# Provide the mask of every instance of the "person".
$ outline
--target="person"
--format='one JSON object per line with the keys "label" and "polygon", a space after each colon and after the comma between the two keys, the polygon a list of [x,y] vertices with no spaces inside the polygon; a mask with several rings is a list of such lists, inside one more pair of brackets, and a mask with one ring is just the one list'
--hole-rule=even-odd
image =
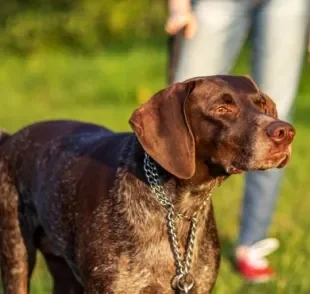
{"label": "person", "polygon": [[[262,91],[271,96],[277,105],[279,119],[290,121],[293,104],[299,84],[302,65],[306,48],[309,19],[309,0],[197,0],[192,3],[188,0],[169,0],[169,14],[165,30],[171,35],[182,33],[182,39],[180,43],[180,50],[172,47],[171,54],[178,54],[176,58],[170,57],[173,69],[169,74],[171,82],[178,82],[196,76],[202,76],[218,74],[227,74],[233,66],[249,33],[252,41],[252,77]],[[239,237],[235,250],[235,257],[236,267],[242,277],[249,281],[256,282],[268,281],[276,272],[269,266],[266,256],[275,250],[279,245],[277,239],[271,238],[265,240],[274,210],[282,174],[281,170],[276,169],[265,172],[257,171],[247,173],[246,177]]]}

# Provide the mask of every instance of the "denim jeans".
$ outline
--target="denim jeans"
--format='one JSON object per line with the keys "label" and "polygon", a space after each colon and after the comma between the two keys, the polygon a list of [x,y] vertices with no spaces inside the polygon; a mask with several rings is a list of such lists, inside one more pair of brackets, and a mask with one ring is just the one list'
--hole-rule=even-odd
{"label": "denim jeans", "polygon": [[[298,87],[303,58],[306,51],[307,33],[309,21],[309,0],[262,0],[257,4],[250,0],[199,0],[194,3],[193,8],[197,16],[198,30],[195,36],[191,39],[182,41],[182,46],[175,74],[174,82],[182,81],[190,77],[228,73],[233,66],[252,27],[252,71],[251,75],[262,91],[268,94],[276,102],[279,115],[282,120],[289,120],[291,110]],[[249,246],[266,236],[277,198],[282,171],[277,169],[266,171],[251,171],[246,174],[246,178],[240,231],[238,244]]]}

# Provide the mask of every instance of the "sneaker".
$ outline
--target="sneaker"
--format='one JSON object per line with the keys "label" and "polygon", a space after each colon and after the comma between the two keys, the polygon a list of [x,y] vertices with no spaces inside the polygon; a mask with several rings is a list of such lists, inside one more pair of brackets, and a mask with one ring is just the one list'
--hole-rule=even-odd
{"label": "sneaker", "polygon": [[236,267],[238,271],[244,279],[250,282],[257,283],[262,283],[268,281],[275,276],[275,271],[270,267],[266,258],[265,257],[275,251],[279,246],[279,241],[273,238],[270,238],[259,241],[246,249],[246,253],[242,256],[236,257]]}

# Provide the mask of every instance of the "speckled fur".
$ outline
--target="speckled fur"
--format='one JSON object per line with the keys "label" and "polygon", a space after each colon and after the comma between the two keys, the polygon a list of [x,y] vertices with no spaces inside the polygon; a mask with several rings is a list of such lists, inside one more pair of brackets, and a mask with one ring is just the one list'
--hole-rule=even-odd
{"label": "speckled fur", "polygon": [[[28,126],[11,136],[0,136],[0,249],[2,275],[5,294],[26,294],[31,273],[35,263],[36,249],[42,252],[54,281],[54,293],[84,294],[174,294],[179,293],[170,286],[176,270],[167,231],[166,212],[151,192],[143,170],[144,151],[149,149],[163,164],[157,165],[166,193],[179,212],[191,215],[200,207],[212,189],[221,184],[228,175],[225,171],[233,159],[235,164],[250,164],[253,168],[262,166],[268,156],[260,153],[260,161],[255,160],[254,143],[260,141],[252,139],[258,134],[273,148],[280,148],[270,142],[259,125],[271,120],[269,113],[262,113],[259,105],[255,106],[251,99],[261,99],[261,93],[243,77],[199,78],[157,93],[146,106],[133,114],[132,121],[135,133],[114,133],[100,126],[74,121],[41,122]],[[191,271],[196,280],[191,294],[209,294],[215,283],[220,261],[220,247],[211,201],[199,215],[199,222],[196,237]],[[201,127],[201,112],[206,110],[206,104],[217,103],[220,89],[231,92],[239,108],[238,116],[225,121],[211,113],[203,114],[210,120]],[[188,222],[177,221],[177,230],[180,237],[181,252],[184,250],[189,226]],[[274,102],[267,100],[267,111],[274,110]],[[153,120],[140,124],[146,113]],[[248,126],[256,123],[257,131],[249,130]],[[186,95],[190,97],[185,108],[182,104]],[[147,141],[143,135],[148,135],[154,142]],[[166,123],[158,127],[162,119],[162,115]],[[160,143],[163,149],[155,150]],[[157,102],[164,103],[160,108]],[[205,100],[207,93],[211,98]],[[187,153],[188,157],[179,156]],[[152,150],[148,146],[156,146]]]}

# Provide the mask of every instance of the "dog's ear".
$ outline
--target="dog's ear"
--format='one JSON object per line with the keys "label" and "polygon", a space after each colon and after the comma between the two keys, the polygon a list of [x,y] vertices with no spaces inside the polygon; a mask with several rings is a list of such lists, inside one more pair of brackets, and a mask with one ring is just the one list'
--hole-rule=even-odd
{"label": "dog's ear", "polygon": [[161,166],[170,173],[181,179],[189,179],[195,174],[195,144],[193,135],[187,120],[184,106],[187,98],[190,94],[194,86],[194,82],[178,83],[171,86],[158,92],[147,102],[138,109],[133,112],[129,122],[144,150]]}

